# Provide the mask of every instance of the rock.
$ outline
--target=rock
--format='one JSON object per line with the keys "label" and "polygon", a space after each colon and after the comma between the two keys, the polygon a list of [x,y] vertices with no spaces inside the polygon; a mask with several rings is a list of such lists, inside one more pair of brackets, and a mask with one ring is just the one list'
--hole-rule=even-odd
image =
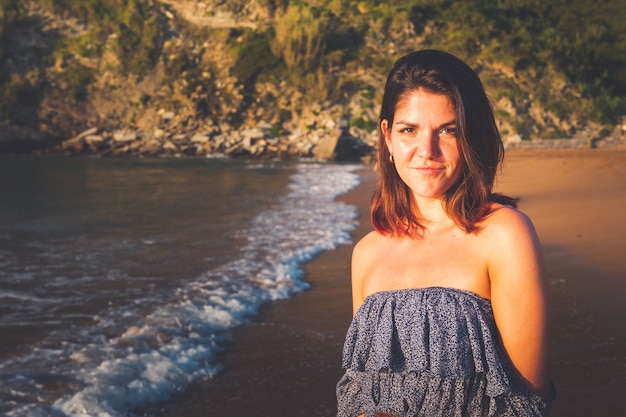
{"label": "rock", "polygon": [[129,142],[128,145],[125,145],[126,149],[127,147],[129,151],[134,152],[138,151],[141,147],[145,145],[145,143],[140,141],[132,141],[134,142]]}
{"label": "rock", "polygon": [[242,147],[249,152],[252,146],[252,138],[248,136],[244,136],[242,142]]}
{"label": "rock", "polygon": [[83,151],[85,142],[82,138],[76,137],[69,139],[62,142],[61,147],[62,150],[68,152],[79,153]]}
{"label": "rock", "polygon": [[162,148],[165,150],[169,151],[173,151],[177,152],[179,150],[177,146],[172,142],[168,140],[166,140],[163,144]]}
{"label": "rock", "polygon": [[206,155],[206,153],[202,144],[199,144],[195,145],[195,155],[198,156],[202,156]]}
{"label": "rock", "polygon": [[233,156],[238,156],[242,155],[244,150],[241,144],[239,143],[235,143],[235,144],[227,148],[224,152],[226,155]]}
{"label": "rock", "polygon": [[129,150],[129,146],[127,145],[120,147],[113,150],[113,155],[118,156],[122,156],[126,154]]}
{"label": "rock", "polygon": [[84,137],[85,142],[90,143],[88,144],[95,143],[99,143],[104,142],[104,140],[103,136],[99,135],[93,135],[91,134]]}
{"label": "rock", "polygon": [[209,137],[209,136],[202,134],[195,134],[190,138],[191,142],[196,143],[200,143],[202,144],[208,142],[210,138]]}
{"label": "rock", "polygon": [[170,111],[169,111],[162,113],[161,118],[165,121],[169,121],[173,119],[175,115],[174,112]]}
{"label": "rock", "polygon": [[203,143],[202,147],[204,151],[207,155],[212,153],[213,151],[213,147],[211,143],[212,142],[208,142],[204,144]]}
{"label": "rock", "polygon": [[339,161],[360,161],[364,156],[373,153],[374,149],[358,138],[351,136],[341,136],[338,141],[335,151],[335,159]]}
{"label": "rock", "polygon": [[115,142],[122,143],[134,141],[137,139],[137,134],[134,132],[117,131],[113,133],[113,139]]}
{"label": "rock", "polygon": [[263,121],[260,121],[257,125],[258,128],[267,131],[272,130],[273,126],[271,123]]}
{"label": "rock", "polygon": [[339,127],[337,122],[331,118],[329,118],[324,121],[323,126],[326,130],[331,130],[338,129]]}
{"label": "rock", "polygon": [[101,154],[101,152],[107,148],[104,140],[101,136],[95,135],[90,135],[85,138],[85,143],[88,150],[93,153],[97,154]]}
{"label": "rock", "polygon": [[263,131],[259,128],[252,128],[244,130],[241,132],[241,136],[245,139],[260,139],[264,138],[265,135]]}
{"label": "rock", "polygon": [[358,138],[349,135],[335,136],[328,135],[321,139],[313,151],[314,157],[319,160],[355,161],[359,161],[365,156],[372,153],[375,149]]}
{"label": "rock", "polygon": [[94,135],[99,131],[98,127],[93,127],[91,128],[86,130],[76,136],[76,138],[84,138],[89,136]]}
{"label": "rock", "polygon": [[335,150],[338,143],[339,137],[334,135],[332,136],[324,136],[318,143],[313,152],[314,158],[318,160],[330,160],[334,159],[335,155]]}
{"label": "rock", "polygon": [[310,155],[313,149],[314,144],[308,143],[300,143],[296,146],[296,150],[297,154],[300,154],[306,156]]}
{"label": "rock", "polygon": [[505,143],[518,143],[522,141],[522,137],[518,134],[515,134],[508,136],[505,141]]}
{"label": "rock", "polygon": [[298,128],[297,128],[295,129],[294,129],[289,137],[289,140],[296,141],[303,136],[303,132],[302,129]]}
{"label": "rock", "polygon": [[54,145],[55,141],[53,137],[47,134],[30,127],[12,125],[0,123],[0,153],[5,152],[14,152],[18,153],[27,152],[50,147]]}
{"label": "rock", "polygon": [[225,146],[226,140],[226,135],[224,134],[220,134],[213,137],[214,149],[218,150],[222,150]]}
{"label": "rock", "polygon": [[162,148],[161,144],[158,140],[154,139],[151,140],[144,144],[139,148],[139,152],[142,154],[153,155],[157,154],[161,149]]}

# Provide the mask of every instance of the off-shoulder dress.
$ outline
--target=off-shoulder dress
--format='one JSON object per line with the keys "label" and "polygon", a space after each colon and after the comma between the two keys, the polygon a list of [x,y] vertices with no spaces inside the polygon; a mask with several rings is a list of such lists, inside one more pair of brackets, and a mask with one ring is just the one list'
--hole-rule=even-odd
{"label": "off-shoulder dress", "polygon": [[507,416],[530,417],[547,415],[555,396],[554,385],[548,398],[544,398],[531,391],[517,375],[501,347],[490,301],[471,292],[452,288],[431,287],[379,292],[368,296],[353,318],[345,340],[342,363],[345,372],[337,385],[338,417],[352,417],[363,414],[367,417],[374,417],[377,412],[398,416],[450,417]]}

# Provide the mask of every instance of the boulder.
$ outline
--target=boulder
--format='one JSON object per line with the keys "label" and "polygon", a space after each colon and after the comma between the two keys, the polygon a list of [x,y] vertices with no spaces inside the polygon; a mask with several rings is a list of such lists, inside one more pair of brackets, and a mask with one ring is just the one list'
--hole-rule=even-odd
{"label": "boulder", "polygon": [[46,148],[54,146],[55,142],[54,138],[33,128],[23,126],[19,126],[0,123],[0,153],[5,152],[25,153],[40,149]]}
{"label": "boulder", "polygon": [[85,138],[89,136],[95,135],[98,131],[99,130],[98,127],[93,127],[91,128],[86,130],[76,136],[76,138]]}
{"label": "boulder", "polygon": [[100,135],[96,135],[90,134],[86,136],[84,136],[84,140],[87,144],[92,145],[98,145],[104,143],[104,138]]}
{"label": "boulder", "polygon": [[161,116],[164,121],[169,121],[173,119],[175,115],[174,113],[175,112],[169,111],[161,113]]}
{"label": "boulder", "polygon": [[75,153],[80,153],[84,150],[84,146],[85,142],[83,138],[75,137],[70,139],[66,140],[61,143],[61,149],[66,152]]}
{"label": "boulder", "polygon": [[318,143],[313,152],[314,157],[319,160],[354,161],[360,161],[364,157],[374,151],[374,148],[368,145],[360,139],[349,135],[333,136],[329,135],[323,137]]}
{"label": "boulder", "polygon": [[369,155],[371,155],[376,150],[359,138],[347,135],[348,136],[341,136],[338,141],[335,151],[335,160],[342,161],[360,161]]}
{"label": "boulder", "polygon": [[135,132],[134,132],[117,131],[113,133],[113,139],[115,142],[122,143],[131,142],[136,140],[137,138],[137,133]]}
{"label": "boulder", "polygon": [[177,152],[179,150],[177,146],[172,142],[168,140],[166,140],[163,144],[162,148],[164,149],[164,150]]}
{"label": "boulder", "polygon": [[154,155],[158,154],[162,147],[161,143],[157,140],[153,139],[145,143],[139,148],[139,152],[142,154],[147,155]]}
{"label": "boulder", "polygon": [[335,150],[339,141],[339,137],[334,135],[329,135],[323,137],[318,143],[313,152],[314,158],[318,160],[331,160],[335,158]]}
{"label": "boulder", "polygon": [[198,143],[202,144],[208,142],[210,138],[209,137],[209,136],[202,134],[195,134],[191,137],[190,141],[194,143]]}
{"label": "boulder", "polygon": [[241,131],[241,136],[245,139],[251,139],[251,140],[264,138],[265,135],[262,129],[258,128],[252,128]]}

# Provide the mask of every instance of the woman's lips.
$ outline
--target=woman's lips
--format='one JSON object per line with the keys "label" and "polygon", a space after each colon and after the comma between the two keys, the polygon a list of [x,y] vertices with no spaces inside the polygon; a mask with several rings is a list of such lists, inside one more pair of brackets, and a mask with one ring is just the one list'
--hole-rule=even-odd
{"label": "woman's lips", "polygon": [[430,176],[438,174],[440,172],[445,168],[441,167],[416,167],[415,170],[424,175]]}

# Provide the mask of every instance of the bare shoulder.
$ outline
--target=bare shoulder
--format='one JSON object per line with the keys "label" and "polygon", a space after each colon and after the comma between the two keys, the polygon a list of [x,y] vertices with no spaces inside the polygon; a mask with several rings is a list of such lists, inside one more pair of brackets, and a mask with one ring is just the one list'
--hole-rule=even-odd
{"label": "bare shoulder", "polygon": [[538,240],[536,231],[532,221],[524,212],[512,207],[499,205],[495,205],[491,214],[483,221],[481,234],[485,240],[489,240],[489,247],[497,251],[509,250],[513,247],[522,244],[538,245]]}
{"label": "bare shoulder", "polygon": [[370,265],[376,263],[379,255],[385,249],[383,249],[386,243],[387,238],[383,235],[376,231],[372,231],[366,235],[359,241],[358,241],[353,250],[352,257],[353,268],[358,266],[367,268]]}
{"label": "bare shoulder", "polygon": [[354,247],[352,255],[351,269],[353,302],[354,314],[364,300],[363,289],[364,284],[367,280],[372,270],[376,268],[380,260],[385,247],[387,238],[383,235],[376,231],[372,231],[361,239]]}
{"label": "bare shoulder", "polygon": [[515,208],[498,204],[494,204],[492,213],[484,220],[484,226],[496,233],[506,234],[511,233],[515,234],[520,232],[529,231],[534,232],[534,227],[530,218],[523,212]]}
{"label": "bare shoulder", "polygon": [[380,233],[376,231],[371,231],[359,240],[355,246],[354,252],[361,253],[370,254],[378,249],[385,244],[386,237]]}
{"label": "bare shoulder", "polygon": [[494,281],[507,280],[517,275],[516,271],[520,272],[538,268],[541,261],[541,248],[535,227],[528,216],[515,208],[504,206],[496,206],[490,216],[485,220],[481,234],[484,253],[488,262],[489,274],[493,285]]}

